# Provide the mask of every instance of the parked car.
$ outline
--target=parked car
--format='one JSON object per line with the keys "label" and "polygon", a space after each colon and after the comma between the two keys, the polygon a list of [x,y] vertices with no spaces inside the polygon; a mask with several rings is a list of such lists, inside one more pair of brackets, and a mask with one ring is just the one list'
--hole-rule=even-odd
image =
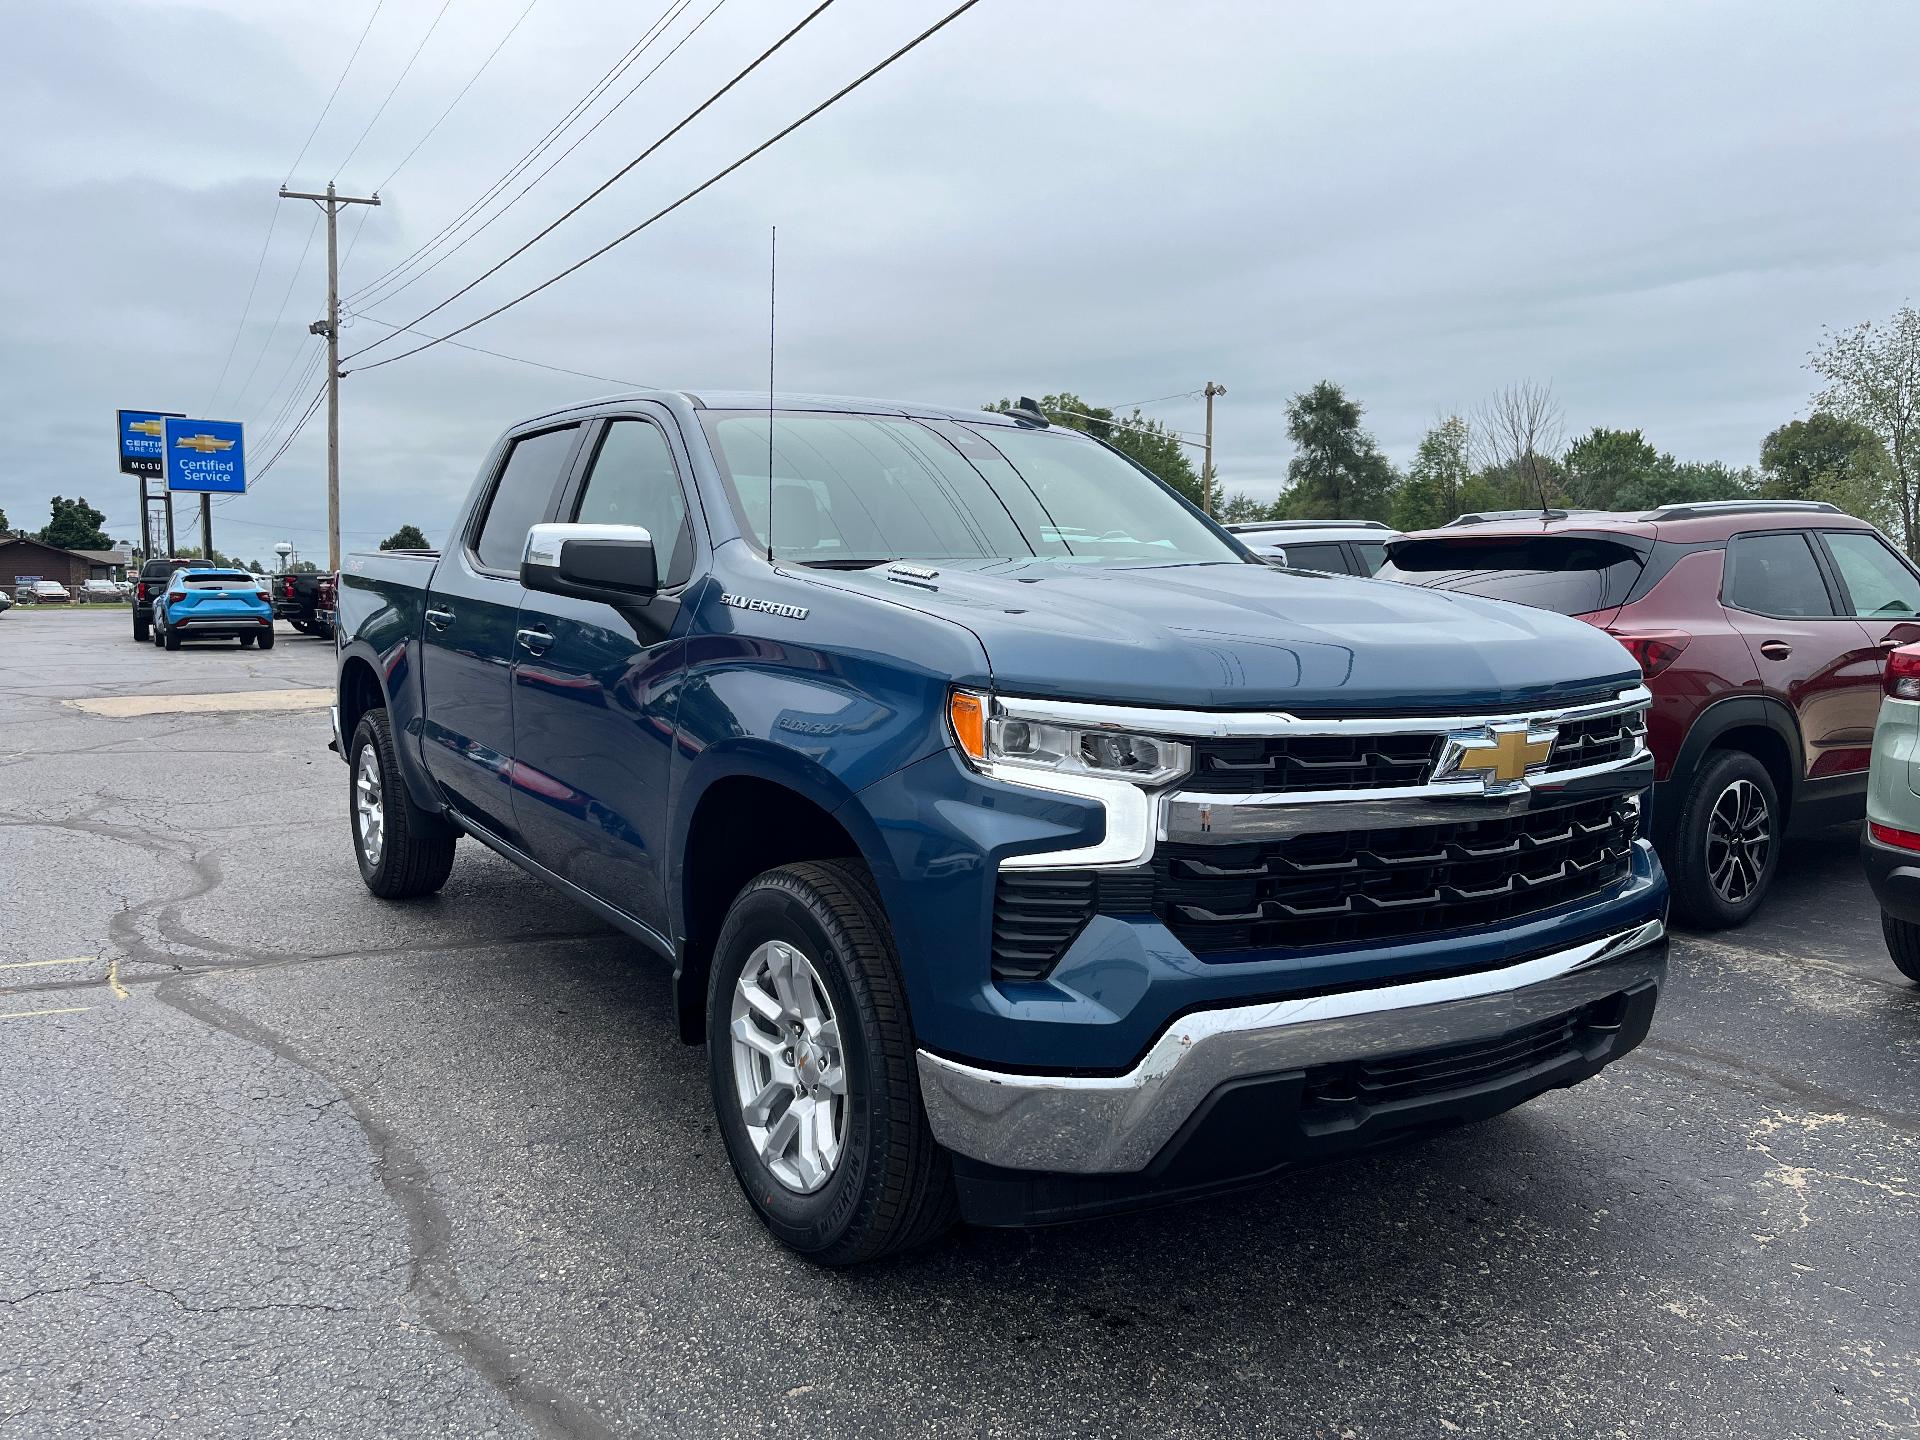
{"label": "parked car", "polygon": [[134,583],[132,602],[133,637],[138,642],[146,642],[150,637],[154,601],[165,589],[172,575],[178,570],[193,563],[185,559],[156,557],[144,562]]}
{"label": "parked car", "polygon": [[77,590],[76,598],[83,603],[101,602],[112,603],[119,603],[123,598],[121,590],[117,583],[109,579],[88,579]]}
{"label": "parked car", "polygon": [[1920,574],[1875,528],[1824,503],[1742,501],[1670,506],[1639,514],[1557,511],[1458,523],[1393,542],[1381,577],[1461,593],[1495,597],[1579,617],[1617,637],[1639,662],[1654,697],[1646,724],[1657,771],[1651,831],[1672,879],[1676,909],[1692,923],[1709,928],[1743,924],[1760,906],[1779,864],[1786,835],[1860,818],[1865,811],[1872,732],[1889,648],[1920,638]]}
{"label": "parked car", "polygon": [[33,604],[66,604],[72,601],[72,594],[64,584],[50,580],[40,580],[32,583],[30,587]]}
{"label": "parked car", "polygon": [[1860,845],[1869,882],[1881,909],[1883,936],[1892,961],[1905,977],[1920,984],[1920,645],[1895,647],[1888,655],[1883,694],[1874,732],[1866,822]]}
{"label": "parked car", "polygon": [[1398,532],[1377,521],[1302,520],[1235,523],[1226,527],[1250,549],[1272,563],[1290,568],[1371,577],[1385,561],[1387,542],[1398,537]]}
{"label": "parked car", "polygon": [[331,574],[319,571],[288,571],[271,576],[269,583],[275,617],[288,621],[297,632],[332,638],[332,624],[318,613],[329,606],[322,605],[322,591],[331,584]]}
{"label": "parked car", "polygon": [[1653,764],[1639,740],[1647,695],[1631,657],[1596,629],[1542,610],[1268,566],[1165,486],[1087,435],[1050,426],[1030,403],[1004,414],[856,401],[648,392],[548,414],[509,428],[486,461],[444,553],[351,555],[340,574],[335,746],[347,761],[352,848],[369,891],[393,899],[437,891],[467,835],[639,940],[672,966],[681,1035],[706,1045],[718,1128],[748,1201],[783,1243],[830,1264],[867,1259],[936,1235],[958,1214],[983,1225],[1053,1222],[1261,1180],[1294,1165],[1489,1115],[1596,1073],[1645,1035],[1665,971],[1665,876],[1636,827]]}
{"label": "parked car", "polygon": [[4,614],[8,610],[12,608],[15,602],[12,597],[4,591],[0,591],[0,614]]}
{"label": "parked car", "polygon": [[274,641],[272,609],[263,578],[242,570],[219,569],[202,566],[177,570],[153,600],[153,644],[175,652],[186,639],[237,639],[242,647],[272,648]]}

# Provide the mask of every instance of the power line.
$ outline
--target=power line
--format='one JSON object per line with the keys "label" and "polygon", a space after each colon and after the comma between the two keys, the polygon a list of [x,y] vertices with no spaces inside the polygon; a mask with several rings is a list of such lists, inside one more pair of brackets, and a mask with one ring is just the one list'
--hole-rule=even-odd
{"label": "power line", "polygon": [[516,19],[441,113],[375,189],[384,189],[432,136],[488,68],[494,59],[511,39],[540,0],[529,0]]}
{"label": "power line", "polygon": [[[704,101],[646,149],[562,214],[542,230],[511,252],[503,259],[448,297],[426,311],[407,322],[408,326],[416,325],[421,321],[428,318],[470,291],[503,268],[513,260],[551,233],[567,220],[576,214],[652,154],[695,119],[723,97],[768,59],[776,53],[833,4],[835,0],[820,0],[819,4],[775,42]],[[848,91],[844,89],[808,115],[803,117],[771,140],[738,161],[694,191],[690,192],[674,205],[651,218],[657,219],[707,187],[732,170],[775,142],[821,109],[825,108]],[[962,6],[900,51],[865,76],[846,88],[849,90],[856,87],[872,74],[903,54],[966,9],[978,0],[968,0]],[[629,232],[588,258],[590,260],[634,234],[653,221],[649,220]],[[376,341],[373,345],[342,358],[350,360],[384,342],[392,337],[383,337],[382,341]],[[500,313],[496,311],[482,318],[491,318],[491,314]],[[462,333],[457,330],[451,333]],[[572,273],[566,271],[561,274]],[[582,260],[581,264],[588,263]],[[522,295],[521,299],[528,298]]]}
{"label": "power line", "polygon": [[322,386],[316,391],[302,415],[264,465],[252,474],[251,483],[256,484],[263,480],[292,445],[306,425],[318,411],[326,393],[326,387]]}
{"label": "power line", "polygon": [[333,171],[336,176],[345,169],[373,129],[433,35],[451,4],[453,0],[443,0],[441,7],[395,81],[346,156]]}
{"label": "power line", "polygon": [[240,406],[272,343],[275,333],[284,317],[292,293],[318,230],[321,217],[316,215],[314,223],[292,271],[280,305],[251,367],[232,400],[235,410]]}
{"label": "power line", "polygon": [[1133,409],[1177,399],[1193,398],[1202,395],[1202,390],[1195,389],[1170,395],[1129,402],[1112,408],[1119,410]]}
{"label": "power line", "polygon": [[650,383],[579,371],[457,341],[446,340],[444,336],[435,336],[421,330],[398,326],[373,316],[355,313],[353,318],[368,321],[396,332],[405,329],[408,333],[451,344],[456,348],[561,374],[639,389],[651,389],[662,388]]}
{"label": "power line", "polygon": [[[455,255],[510,210],[609,119],[700,30],[726,1],[717,1],[682,37],[679,41],[585,131],[573,140],[559,155],[503,205],[444,252],[402,282],[367,300],[368,304],[386,303],[416,283]],[[687,8],[692,0],[681,0],[668,24]]]}
{"label": "power line", "polygon": [[295,159],[288,169],[283,185],[290,184],[294,173],[321,127],[348,74],[351,70],[383,5],[385,0],[376,0],[367,21],[320,114]]}
{"label": "power line", "polygon": [[[549,128],[544,135],[473,201],[422,245],[366,285],[352,292],[350,298],[357,298],[382,285],[436,247],[497,195],[558,139],[639,56],[664,22],[667,12],[663,11],[614,65]],[[668,10],[672,9],[673,0],[669,0]]]}

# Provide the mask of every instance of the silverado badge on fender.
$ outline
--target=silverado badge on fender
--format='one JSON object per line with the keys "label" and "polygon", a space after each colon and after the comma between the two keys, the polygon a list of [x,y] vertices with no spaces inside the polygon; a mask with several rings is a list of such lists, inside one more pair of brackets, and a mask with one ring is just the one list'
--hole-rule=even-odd
{"label": "silverado badge on fender", "polygon": [[809,608],[722,592],[720,599],[723,604],[739,609],[764,613],[803,621],[809,613]]}

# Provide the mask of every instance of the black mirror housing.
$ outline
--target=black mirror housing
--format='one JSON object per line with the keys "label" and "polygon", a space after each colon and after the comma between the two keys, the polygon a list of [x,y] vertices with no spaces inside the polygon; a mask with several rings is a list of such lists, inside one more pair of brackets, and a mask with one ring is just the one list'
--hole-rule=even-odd
{"label": "black mirror housing", "polygon": [[642,526],[553,523],[536,525],[530,529],[521,566],[521,581],[529,590],[615,604],[645,604],[658,590],[658,566],[650,533]]}

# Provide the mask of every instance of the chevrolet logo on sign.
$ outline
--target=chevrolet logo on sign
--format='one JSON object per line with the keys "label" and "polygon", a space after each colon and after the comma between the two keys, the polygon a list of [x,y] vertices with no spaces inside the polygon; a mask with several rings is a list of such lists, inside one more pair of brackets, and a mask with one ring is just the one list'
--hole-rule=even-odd
{"label": "chevrolet logo on sign", "polygon": [[179,437],[175,442],[176,448],[191,449],[203,455],[232,449],[235,442],[229,439],[221,439],[205,434]]}
{"label": "chevrolet logo on sign", "polygon": [[157,418],[148,420],[128,422],[127,428],[130,432],[158,438],[163,434],[164,426],[163,420]]}
{"label": "chevrolet logo on sign", "polygon": [[1441,780],[1479,776],[1487,794],[1513,793],[1523,788],[1526,774],[1547,764],[1559,732],[1553,726],[1490,726],[1448,734],[1435,778]]}

